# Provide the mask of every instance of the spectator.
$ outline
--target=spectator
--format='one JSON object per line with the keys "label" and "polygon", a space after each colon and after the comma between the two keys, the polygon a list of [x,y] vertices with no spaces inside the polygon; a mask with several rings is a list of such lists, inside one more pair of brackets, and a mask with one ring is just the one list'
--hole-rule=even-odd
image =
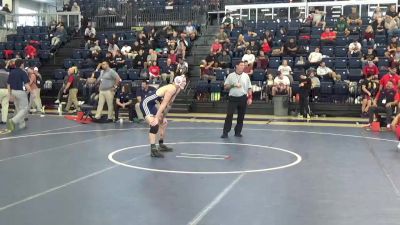
{"label": "spectator", "polygon": [[362,59],[361,60],[364,67],[366,65],[368,61],[371,61],[376,64],[378,63],[379,59],[377,56],[376,50],[374,50],[372,46],[369,46],[366,55],[365,53]]}
{"label": "spectator", "polygon": [[397,46],[395,53],[390,55],[389,62],[390,60],[391,67],[393,67],[397,68],[400,64],[400,45],[398,48]]}
{"label": "spectator", "polygon": [[293,83],[292,69],[291,68],[288,64],[288,61],[287,60],[283,60],[281,65],[278,67],[278,71],[284,76],[287,76],[291,84],[292,83]]}
{"label": "spectator", "polygon": [[375,41],[374,40],[375,36],[374,31],[371,25],[368,25],[366,29],[365,30],[363,37],[363,42],[362,40],[363,46],[373,46],[375,45]]}
{"label": "spectator", "polygon": [[398,22],[396,20],[389,16],[386,16],[384,21],[385,27],[386,31],[387,29],[388,37],[390,37],[395,36],[399,34],[400,34],[400,31]]}
{"label": "spectator", "polygon": [[67,12],[70,11],[70,7],[69,4],[65,3],[63,6],[63,12]]}
{"label": "spectator", "polygon": [[80,6],[76,3],[78,2],[74,2],[72,6],[71,5],[71,10],[69,11],[74,12],[80,12]]}
{"label": "spectator", "polygon": [[112,53],[112,56],[115,56],[116,54],[120,49],[116,43],[112,41],[111,41],[108,46],[108,47],[107,51]]}
{"label": "spectator", "polygon": [[264,54],[269,54],[271,51],[271,47],[267,39],[265,37],[263,40],[262,46],[262,50]]}
{"label": "spectator", "polygon": [[244,37],[241,33],[238,37],[235,47],[234,52],[234,57],[242,57],[244,55],[244,51],[246,47],[246,43],[244,39]]}
{"label": "spectator", "polygon": [[[243,55],[242,60],[243,61],[247,61],[249,66],[252,67],[253,67],[254,63],[256,59],[254,54],[251,53],[251,50],[246,50],[246,54]],[[246,72],[250,77],[251,75]]]}
{"label": "spectator", "polygon": [[322,34],[321,32],[321,45],[334,45],[334,44],[336,40],[337,35],[335,31],[331,31],[330,28],[325,28],[325,30]]}
{"label": "spectator", "polygon": [[374,20],[376,20],[378,18],[382,18],[383,16],[383,15],[379,6],[376,6],[376,7],[373,13],[372,18]]}
{"label": "spectator", "polygon": [[222,20],[222,24],[225,28],[229,28],[232,31],[234,27],[233,24],[233,17],[231,17],[231,16],[228,12]]}
{"label": "spectator", "polygon": [[119,69],[124,67],[126,66],[125,64],[126,60],[125,62],[125,57],[122,55],[120,51],[117,51],[115,56],[114,58],[115,68]]}
{"label": "spectator", "polygon": [[99,42],[97,39],[94,43],[94,46],[90,47],[89,51],[90,50],[92,55],[95,54],[100,54],[101,52],[101,47],[99,46]]}
{"label": "spectator", "polygon": [[216,39],[218,39],[219,43],[223,44],[226,40],[227,39],[229,38],[227,34],[225,32],[224,28],[221,27],[218,34],[216,35]]}
{"label": "spectator", "polygon": [[254,39],[257,35],[256,33],[250,30],[249,29],[245,35],[244,33],[244,40],[248,43],[253,40],[254,40]]}
{"label": "spectator", "polygon": [[350,15],[348,16],[347,21],[348,25],[357,25],[355,26],[361,27],[362,23],[362,21],[358,12],[357,13],[357,9],[356,7],[352,7],[351,10],[352,11]]}
{"label": "spectator", "polygon": [[145,79],[149,79],[149,68],[148,70],[149,64],[146,62],[144,62],[143,67],[140,71],[140,76],[143,80],[143,78]]}
{"label": "spectator", "polygon": [[149,55],[148,53],[146,60],[149,64],[150,63],[154,61],[157,61],[158,56],[156,51],[152,50],[154,49],[149,49],[149,53],[148,51]]}
{"label": "spectator", "polygon": [[265,71],[267,70],[268,65],[269,61],[267,57],[265,55],[263,51],[260,51],[256,61],[256,69],[261,69]]}
{"label": "spectator", "polygon": [[343,34],[347,37],[350,33],[349,28],[348,30],[348,25],[344,16],[342,14],[339,18],[339,19],[336,24],[335,30],[340,33],[345,33]]}
{"label": "spectator", "polygon": [[395,72],[397,72],[396,68],[389,68],[389,73],[384,75],[380,80],[380,83],[379,90],[381,90],[386,86],[389,81],[395,86],[393,87],[397,87],[400,79],[399,75]]}
{"label": "spectator", "polygon": [[312,18],[313,18],[312,22],[312,26],[316,27],[320,27],[321,26],[324,31],[326,23],[325,21],[324,23],[323,17],[326,13],[316,8],[314,12],[313,14],[312,12]]}
{"label": "spectator", "polygon": [[390,6],[387,11],[386,14],[386,16],[391,16],[389,17],[395,20],[398,25],[399,23],[399,14],[396,9],[396,5],[390,5]]}
{"label": "spectator", "polygon": [[373,27],[375,34],[385,35],[386,34],[385,25],[383,18],[384,17],[379,17],[377,18],[372,22],[371,26]]}
{"label": "spectator", "polygon": [[388,58],[392,58],[393,57],[395,53],[397,48],[399,45],[397,37],[393,36],[392,35],[391,40],[388,46],[387,47],[387,52],[385,52],[385,56]]}
{"label": "spectator", "polygon": [[1,115],[1,119],[0,124],[6,124],[7,120],[8,113],[9,107],[9,95],[7,87],[7,83],[9,75],[9,73],[6,69],[5,71],[5,62],[3,61],[1,62],[0,63],[0,95]]}
{"label": "spectator", "polygon": [[263,40],[267,40],[267,42],[269,45],[269,47],[272,47],[273,45],[273,37],[271,33],[272,32],[268,30],[267,29],[263,35],[262,35],[261,39]]}
{"label": "spectator", "polygon": [[360,58],[362,56],[361,49],[361,45],[356,39],[351,43],[350,42],[349,47],[348,56],[349,58],[354,57]]}
{"label": "spectator", "polygon": [[173,83],[175,72],[175,65],[173,64],[172,63],[171,59],[167,59],[166,64],[166,65],[161,68],[161,76],[164,83],[167,83],[167,79],[169,79],[169,83]]}
{"label": "spectator", "polygon": [[218,54],[220,54],[223,48],[221,44],[218,39],[215,39],[213,45],[212,43],[210,51],[215,55]]}
{"label": "spectator", "polygon": [[170,53],[168,55],[168,59],[170,59],[172,64],[176,65],[177,63],[177,55],[176,55],[174,50],[170,50]]}
{"label": "spectator", "polygon": [[275,77],[274,81],[274,85],[272,88],[272,96],[279,95],[289,95],[290,91],[290,81],[288,77],[279,72],[277,76]]}
{"label": "spectator", "polygon": [[285,43],[283,47],[282,46],[282,50],[284,54],[289,56],[294,57],[297,55],[298,48],[294,38],[290,38],[288,43]]}
{"label": "spectator", "polygon": [[85,30],[84,35],[85,40],[95,40],[96,34],[96,30],[92,25],[91,23],[88,23],[88,25]]}
{"label": "spectator", "polygon": [[[27,73],[28,73],[29,81],[29,85],[31,90],[30,95],[28,109],[32,112],[39,112],[44,113],[44,111],[42,111],[42,102],[40,96],[40,89],[41,77],[39,73],[38,72],[37,68],[33,69],[34,68],[28,68]],[[32,107],[37,107],[33,109],[32,108]]]}
{"label": "spectator", "polygon": [[208,65],[206,61],[207,60],[202,60],[200,66],[200,79],[210,81],[216,80],[216,77],[214,73],[213,67],[209,66]]}
{"label": "spectator", "polygon": [[135,105],[135,111],[139,120],[136,122],[140,122],[144,121],[143,113],[142,112],[140,108],[140,102],[147,96],[149,96],[155,94],[156,90],[157,89],[149,85],[149,83],[147,80],[143,80],[140,87],[136,90],[136,97],[137,101]]}
{"label": "spectator", "polygon": [[379,69],[378,68],[374,63],[373,61],[368,61],[368,63],[364,66],[363,71],[364,77],[366,78],[370,76],[374,76],[378,77],[379,73]]}
{"label": "spectator", "polygon": [[196,39],[197,33],[197,31],[194,25],[193,26],[191,21],[189,21],[187,25],[185,27],[183,34],[187,34],[184,36],[188,35],[192,41]]}
{"label": "spectator", "polygon": [[325,65],[325,62],[321,62],[319,67],[317,69],[317,75],[320,79],[325,80],[333,79],[335,81],[340,80],[340,75],[338,75],[331,69]]}
{"label": "spectator", "polygon": [[80,78],[79,72],[77,67],[72,67],[68,69],[68,80],[66,85],[64,89],[63,90],[64,95],[68,92],[68,99],[66,107],[63,112],[69,112],[71,105],[73,104],[75,108],[75,111],[79,111],[79,104],[77,96],[78,94],[78,90]]}
{"label": "spectator", "polygon": [[385,88],[380,89],[380,90],[376,96],[376,98],[372,101],[372,105],[369,109],[369,123],[368,125],[370,126],[374,120],[374,116],[376,113],[380,113],[385,112],[386,114],[386,118],[387,128],[390,129],[390,126],[394,109],[397,106],[398,102],[395,98],[397,92],[396,92],[394,84],[390,81],[388,81],[384,87]]}
{"label": "spectator", "polygon": [[109,64],[107,61],[103,61],[101,66],[102,68],[102,72],[101,70],[100,76],[97,82],[99,83],[99,100],[97,109],[95,117],[98,121],[100,119],[104,105],[105,101],[107,103],[108,113],[108,121],[112,121],[113,117],[112,115],[114,111],[113,106],[114,108],[114,103],[113,103],[115,91],[119,84],[121,80],[117,73],[112,69],[111,69]]}
{"label": "spectator", "polygon": [[131,46],[129,46],[126,42],[122,48],[121,47],[121,52],[124,57],[129,58],[133,58],[133,54],[131,52],[131,48],[132,50]]}
{"label": "spectator", "polygon": [[245,73],[250,77],[252,76],[254,72],[253,67],[254,66],[247,61],[245,61],[241,60],[244,62],[244,67],[243,72]]}
{"label": "spectator", "polygon": [[311,52],[308,58],[308,60],[310,64],[310,66],[316,67],[321,63],[322,59],[322,54],[320,52],[320,48],[318,47],[316,47],[314,51],[315,52]]}
{"label": "spectator", "polygon": [[181,75],[186,75],[188,71],[188,63],[184,60],[181,58],[179,58],[179,62],[177,66],[176,75],[180,76]]}
{"label": "spectator", "polygon": [[377,76],[372,75],[368,75],[367,74],[366,79],[364,79],[361,86],[362,96],[363,98],[361,111],[362,109],[362,117],[367,117],[368,115],[369,108],[370,108],[372,103],[372,99],[375,99],[377,93],[379,89],[379,80],[376,79]]}
{"label": "spectator", "polygon": [[257,55],[259,51],[259,47],[256,43],[255,40],[251,40],[250,43],[250,44],[247,48],[246,50],[250,50],[252,54]]}
{"label": "spectator", "polygon": [[311,80],[311,93],[312,101],[314,102],[318,101],[320,90],[320,81],[316,74],[315,70],[310,70],[309,73],[309,77]]}
{"label": "spectator", "polygon": [[146,61],[146,59],[144,55],[144,51],[145,50],[141,49],[139,50],[139,54],[134,58],[133,65],[134,63],[133,67],[136,68],[140,69],[144,67],[143,66]]}
{"label": "spectator", "polygon": [[38,50],[37,49],[34,45],[33,43],[29,43],[25,48],[24,50],[26,58],[28,59],[32,59],[36,58],[38,54]]}
{"label": "spectator", "polygon": [[115,121],[116,123],[119,119],[119,110],[127,108],[128,109],[129,121],[133,121],[133,103],[132,99],[133,99],[131,94],[130,89],[128,84],[126,84],[122,86],[120,91],[117,94],[117,95],[114,108],[115,112]]}
{"label": "spectator", "polygon": [[2,11],[7,13],[11,13],[11,9],[10,11],[8,4],[5,4],[2,8],[1,12]]}
{"label": "spectator", "polygon": [[218,61],[221,68],[230,68],[231,64],[231,58],[229,54],[225,51],[222,51],[222,55],[220,55],[217,57],[217,61]]}
{"label": "spectator", "polygon": [[160,78],[160,67],[158,66],[156,61],[152,61],[151,63],[150,61],[149,72],[149,78],[150,82],[156,80],[158,81]]}

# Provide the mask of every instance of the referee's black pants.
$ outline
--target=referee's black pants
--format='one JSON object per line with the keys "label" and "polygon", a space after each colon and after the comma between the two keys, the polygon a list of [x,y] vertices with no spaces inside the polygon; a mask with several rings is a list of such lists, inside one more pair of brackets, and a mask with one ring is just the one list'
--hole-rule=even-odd
{"label": "referee's black pants", "polygon": [[227,113],[225,120],[223,131],[224,134],[228,134],[231,130],[232,124],[233,115],[236,109],[237,109],[237,115],[238,113],[237,119],[237,123],[235,127],[235,134],[241,134],[242,128],[243,126],[243,122],[245,115],[247,107],[247,97],[248,96],[244,95],[240,97],[237,97],[229,96],[228,108]]}
{"label": "referee's black pants", "polygon": [[300,97],[299,101],[300,109],[300,113],[303,117],[307,117],[307,113],[308,115],[312,114],[310,112],[309,99],[309,95],[310,95],[309,91],[300,91],[299,93]]}

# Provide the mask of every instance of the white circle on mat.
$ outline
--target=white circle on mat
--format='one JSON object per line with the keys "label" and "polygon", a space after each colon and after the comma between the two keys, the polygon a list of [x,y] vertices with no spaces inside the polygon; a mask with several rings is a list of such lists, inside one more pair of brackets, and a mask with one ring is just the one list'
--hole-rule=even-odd
{"label": "white circle on mat", "polygon": [[[262,148],[267,149],[271,149],[287,153],[293,155],[296,159],[292,162],[288,164],[274,167],[260,169],[250,170],[226,171],[190,171],[170,170],[166,170],[150,168],[142,167],[128,164],[114,159],[114,156],[119,153],[127,150],[140,148],[144,147],[148,147],[148,145],[141,145],[128,147],[117,150],[113,152],[108,155],[108,159],[112,162],[118,165],[122,166],[146,171],[167,173],[184,174],[231,174],[252,173],[265,172],[270,171],[288,168],[294,166],[298,164],[302,161],[302,157],[298,154],[294,152],[285,149],[267,146],[239,143],[232,143],[210,142],[179,142],[175,143],[165,143],[170,145],[189,144],[206,144],[225,145],[229,145],[246,146]],[[162,158],[158,160],[163,160]]]}

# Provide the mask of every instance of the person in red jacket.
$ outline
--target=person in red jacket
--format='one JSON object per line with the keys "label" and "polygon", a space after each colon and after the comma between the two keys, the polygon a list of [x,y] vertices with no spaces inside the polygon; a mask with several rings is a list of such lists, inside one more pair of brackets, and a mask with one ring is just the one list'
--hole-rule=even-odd
{"label": "person in red jacket", "polygon": [[378,76],[379,74],[379,70],[377,66],[375,65],[373,61],[368,61],[368,63],[364,66],[363,70],[363,74],[366,79],[369,76]]}
{"label": "person in red jacket", "polygon": [[38,53],[36,48],[33,45],[29,44],[24,48],[26,49],[24,49],[26,57],[29,59],[31,59],[36,58]]}
{"label": "person in red jacket", "polygon": [[271,52],[271,48],[269,44],[267,39],[264,39],[263,42],[262,47],[262,51],[265,53],[263,54],[267,54]]}
{"label": "person in red jacket", "polygon": [[379,90],[382,90],[386,85],[390,80],[393,83],[394,87],[397,87],[398,84],[400,79],[399,75],[397,73],[397,69],[395,68],[389,68],[389,73],[385,75],[380,79],[380,83]]}
{"label": "person in red jacket", "polygon": [[160,77],[160,67],[158,66],[156,61],[153,61],[151,64],[150,68],[149,66],[149,77],[150,81],[154,79],[157,79],[157,81]]}

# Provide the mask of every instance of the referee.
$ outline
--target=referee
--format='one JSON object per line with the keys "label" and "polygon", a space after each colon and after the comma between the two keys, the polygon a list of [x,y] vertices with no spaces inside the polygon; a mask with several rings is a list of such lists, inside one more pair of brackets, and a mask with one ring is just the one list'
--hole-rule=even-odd
{"label": "referee", "polygon": [[229,90],[229,98],[228,109],[221,138],[227,138],[232,126],[233,115],[236,109],[238,114],[237,119],[237,123],[235,127],[235,137],[242,137],[241,133],[243,125],[243,122],[246,111],[247,105],[252,104],[252,95],[251,82],[248,74],[243,72],[245,63],[242,61],[236,64],[236,69],[234,73],[229,74],[225,81],[224,86],[225,90]]}

